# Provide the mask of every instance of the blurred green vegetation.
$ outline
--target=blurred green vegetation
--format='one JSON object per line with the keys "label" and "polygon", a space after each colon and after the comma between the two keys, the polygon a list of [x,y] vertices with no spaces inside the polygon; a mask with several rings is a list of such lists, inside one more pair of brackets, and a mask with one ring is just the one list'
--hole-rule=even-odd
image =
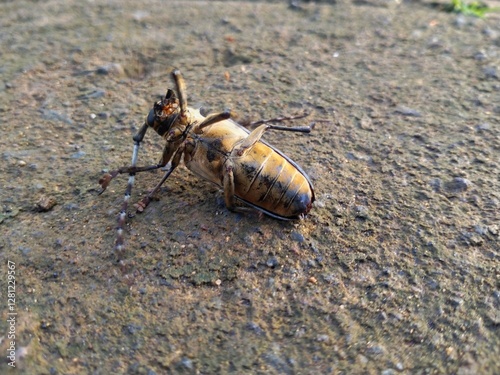
{"label": "blurred green vegetation", "polygon": [[463,0],[451,0],[451,2],[446,8],[449,12],[463,13],[461,14],[471,15],[482,18],[488,13],[498,11],[500,10],[500,8],[491,8],[486,4],[478,1],[474,1],[467,3]]}

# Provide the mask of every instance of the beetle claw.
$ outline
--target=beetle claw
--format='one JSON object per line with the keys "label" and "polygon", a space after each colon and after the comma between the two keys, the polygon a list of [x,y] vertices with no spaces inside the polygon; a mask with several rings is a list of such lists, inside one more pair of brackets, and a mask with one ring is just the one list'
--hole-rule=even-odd
{"label": "beetle claw", "polygon": [[102,189],[98,194],[101,195],[107,188],[113,177],[111,174],[107,173],[106,173],[99,179],[99,183]]}
{"label": "beetle claw", "polygon": [[99,184],[101,185],[102,189],[98,194],[100,195],[106,190],[110,183],[112,179],[116,177],[120,172],[119,170],[114,170],[116,171],[112,171],[109,173],[105,173],[99,180]]}
{"label": "beetle claw", "polygon": [[149,196],[145,196],[145,197],[133,206],[136,207],[136,212],[138,213],[142,213],[149,204],[151,202],[151,198]]}

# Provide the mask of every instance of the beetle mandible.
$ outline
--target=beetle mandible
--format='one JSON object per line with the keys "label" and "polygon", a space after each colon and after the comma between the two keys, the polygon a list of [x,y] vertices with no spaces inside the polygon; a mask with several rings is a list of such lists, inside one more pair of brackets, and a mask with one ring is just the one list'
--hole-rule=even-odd
{"label": "beetle mandible", "polygon": [[[147,116],[145,122],[133,137],[134,145],[131,165],[106,173],[99,181],[102,188],[100,194],[105,191],[111,180],[119,174],[128,173],[129,177],[122,208],[118,218],[116,249],[120,252],[123,248],[123,229],[126,219],[128,205],[136,173],[163,168],[170,162],[170,166],[158,184],[136,205],[138,212],[142,212],[169,176],[179,164],[183,156],[186,167],[202,178],[213,183],[223,189],[226,207],[230,210],[245,210],[234,203],[239,201],[272,217],[284,220],[299,219],[309,212],[315,199],[313,185],[304,171],[286,155],[260,138],[266,130],[275,130],[309,132],[313,126],[299,127],[289,127],[269,125],[270,122],[287,120],[304,117],[299,116],[255,122],[260,125],[251,131],[230,119],[230,112],[226,111],[203,116],[198,109],[192,109],[187,106],[185,83],[179,70],[174,70],[172,74],[176,87],[176,93],[169,88],[164,98],[156,103]],[[136,167],[139,147],[149,127],[153,128],[166,141],[160,163],[142,167]]]}

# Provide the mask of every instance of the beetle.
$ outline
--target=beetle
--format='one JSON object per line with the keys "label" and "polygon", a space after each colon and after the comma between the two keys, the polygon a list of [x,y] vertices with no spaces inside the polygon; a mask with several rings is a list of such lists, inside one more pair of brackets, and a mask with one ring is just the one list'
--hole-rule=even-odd
{"label": "beetle", "polygon": [[[277,219],[288,220],[301,218],[309,212],[315,199],[314,189],[310,179],[300,166],[283,153],[261,139],[266,130],[310,132],[314,124],[304,127],[288,127],[272,125],[268,123],[299,118],[306,116],[286,117],[259,121],[253,125],[260,125],[251,131],[231,119],[229,111],[209,114],[205,118],[198,109],[187,107],[185,83],[179,70],[174,70],[172,74],[177,92],[169,89],[163,99],[155,103],[146,118],[145,122],[133,137],[134,143],[131,165],[106,173],[99,181],[102,189],[99,194],[104,192],[113,178],[122,173],[129,173],[129,178],[122,207],[118,219],[116,246],[117,251],[123,250],[123,229],[126,219],[128,205],[136,173],[163,168],[170,162],[170,166],[158,184],[136,206],[138,212],[142,212],[183,158],[185,166],[197,175],[223,189],[226,207],[232,211],[249,209],[235,205],[237,201]],[[160,161],[156,164],[142,167],[136,166],[139,148],[148,128],[152,128],[166,141]]]}

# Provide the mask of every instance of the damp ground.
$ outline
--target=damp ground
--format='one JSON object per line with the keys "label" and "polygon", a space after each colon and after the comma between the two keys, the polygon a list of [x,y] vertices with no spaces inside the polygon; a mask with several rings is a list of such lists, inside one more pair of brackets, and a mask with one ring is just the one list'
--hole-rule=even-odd
{"label": "damp ground", "polygon": [[[447,13],[431,2],[339,1],[335,3],[289,2],[35,1],[18,0],[1,3],[0,121],[2,125],[0,187],[0,244],[2,291],[7,291],[8,260],[15,266],[15,355],[17,371],[23,374],[161,374],[165,373],[234,374],[492,374],[500,372],[500,290],[499,286],[500,184],[500,16],[494,13],[483,19]],[[152,106],[173,85],[168,73],[174,68],[182,69],[186,82],[189,105],[215,111],[230,108],[237,119],[253,121],[310,111],[310,116],[298,125],[317,122],[312,134],[268,132],[264,138],[299,163],[315,183],[316,203],[306,219],[287,223],[259,215],[228,212],[218,189],[179,166],[145,212],[129,218],[125,232],[126,249],[121,267],[114,252],[116,218],[121,206],[127,178],[117,178],[103,195],[98,195],[101,174],[131,162],[132,138]],[[152,132],[147,135],[139,156],[140,165],[158,162],[163,140]],[[0,328],[3,372],[8,368],[9,303],[3,292]],[[138,174],[131,201],[140,200],[159,179],[161,173]]]}

